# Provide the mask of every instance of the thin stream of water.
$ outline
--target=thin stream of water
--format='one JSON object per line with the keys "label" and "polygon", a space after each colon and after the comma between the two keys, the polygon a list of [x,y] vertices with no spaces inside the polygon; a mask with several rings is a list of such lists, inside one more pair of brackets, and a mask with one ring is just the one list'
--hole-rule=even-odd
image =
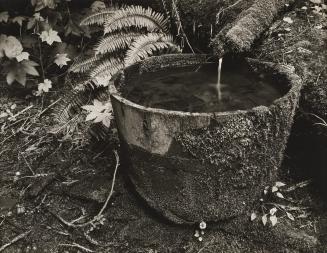
{"label": "thin stream of water", "polygon": [[217,91],[218,103],[222,100],[221,85],[221,74],[222,64],[223,58],[221,58],[219,59],[218,68],[218,72],[217,87]]}

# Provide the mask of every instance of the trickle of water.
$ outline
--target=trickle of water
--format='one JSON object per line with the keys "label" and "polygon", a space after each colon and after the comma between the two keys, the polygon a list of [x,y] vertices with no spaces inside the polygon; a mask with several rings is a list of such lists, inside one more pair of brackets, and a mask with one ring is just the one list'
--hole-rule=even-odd
{"label": "trickle of water", "polygon": [[217,85],[216,89],[217,87],[217,92],[218,102],[220,102],[222,98],[221,87],[221,74],[222,62],[223,58],[221,58],[219,59],[218,68],[218,74]]}

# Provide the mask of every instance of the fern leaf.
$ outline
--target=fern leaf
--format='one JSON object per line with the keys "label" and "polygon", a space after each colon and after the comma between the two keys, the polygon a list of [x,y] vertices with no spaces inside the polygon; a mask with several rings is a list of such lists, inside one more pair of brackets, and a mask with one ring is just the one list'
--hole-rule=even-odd
{"label": "fern leaf", "polygon": [[[86,128],[90,130],[88,125],[85,122],[85,115],[82,114],[82,106],[89,104],[95,99],[102,101],[109,101],[109,90],[106,88],[99,88],[95,89],[87,88],[88,89],[78,91],[74,90],[69,91],[63,98],[62,102],[54,108],[54,117],[56,124],[52,129],[51,132],[56,134],[63,133],[67,135],[73,135],[82,130],[86,135]],[[101,132],[91,131],[92,136],[98,139],[105,139],[108,135],[108,130],[100,126]]]}
{"label": "fern leaf", "polygon": [[112,78],[111,77],[124,67],[124,62],[120,59],[114,58],[110,58],[106,60],[105,60],[102,62],[92,70],[91,69],[90,76],[93,78],[107,78],[108,80]]}
{"label": "fern leaf", "polygon": [[130,6],[123,9],[118,10],[112,15],[108,17],[104,25],[105,27],[104,32],[105,34],[110,33],[117,30],[121,30],[125,28],[135,27],[139,29],[146,28],[149,32],[160,31],[164,32],[167,28],[166,27],[167,21],[162,14],[156,12],[149,8],[146,9],[140,6]]}
{"label": "fern leaf", "polygon": [[92,14],[87,17],[80,22],[80,25],[84,25],[87,26],[95,24],[99,25],[103,25],[108,18],[114,14],[114,12],[118,10],[120,8],[117,6],[112,6],[114,7],[107,8],[100,11]]}
{"label": "fern leaf", "polygon": [[126,54],[125,65],[128,66],[136,62],[144,59],[148,57],[159,53],[165,50],[170,53],[181,53],[180,48],[174,44],[172,36],[163,34],[149,33],[151,34],[140,36],[137,40],[133,42]]}
{"label": "fern leaf", "polygon": [[89,58],[82,57],[78,57],[73,63],[70,67],[68,71],[70,72],[79,73],[85,73],[91,69],[98,60],[100,60],[100,56],[94,55],[96,56],[88,57]]}
{"label": "fern leaf", "polygon": [[119,33],[119,34],[110,35],[102,39],[95,47],[96,54],[112,53],[113,52],[120,50],[125,50],[131,43],[134,39],[140,36],[140,34],[138,33],[129,33],[123,34]]}

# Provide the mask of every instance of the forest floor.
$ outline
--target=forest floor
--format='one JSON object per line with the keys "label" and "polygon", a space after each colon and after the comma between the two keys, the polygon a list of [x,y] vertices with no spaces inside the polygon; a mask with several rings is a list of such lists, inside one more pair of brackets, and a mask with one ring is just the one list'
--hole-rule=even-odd
{"label": "forest floor", "polygon": [[[5,89],[1,88],[0,97],[0,106],[11,108],[16,120],[0,119],[0,252],[191,252],[327,252],[327,202],[319,195],[319,191],[310,180],[303,182],[287,173],[290,169],[287,161],[283,166],[280,180],[286,183],[285,200],[280,200],[279,204],[288,206],[294,221],[285,215],[280,216],[276,226],[263,225],[260,219],[250,222],[250,213],[231,221],[212,224],[208,223],[201,240],[194,236],[196,227],[177,226],[168,222],[151,211],[141,199],[137,196],[124,176],[123,170],[113,153],[119,148],[115,135],[105,143],[96,143],[84,144],[79,138],[65,139],[50,133],[54,124],[52,114],[53,105],[63,93],[58,90],[43,99],[31,96],[27,99],[24,94],[17,95],[17,88]],[[263,43],[258,48],[254,54],[259,58],[292,64],[301,71],[300,61],[305,62],[309,65],[316,82],[325,82],[327,75],[325,63],[321,56],[325,50],[322,43],[327,37],[326,23],[314,23],[310,16],[300,5],[296,9],[286,14],[293,22],[284,21],[281,17],[267,33]],[[94,219],[105,204],[114,181],[114,191],[106,208],[99,219]],[[116,180],[111,180],[117,165],[118,171]],[[79,227],[73,226],[79,222],[88,223]]]}

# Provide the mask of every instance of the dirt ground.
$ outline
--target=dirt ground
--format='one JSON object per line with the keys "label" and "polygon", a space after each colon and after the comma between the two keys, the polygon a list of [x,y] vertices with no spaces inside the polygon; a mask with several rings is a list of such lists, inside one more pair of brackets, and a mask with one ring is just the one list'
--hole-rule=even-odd
{"label": "dirt ground", "polygon": [[[322,197],[319,187],[309,179],[297,176],[292,161],[298,157],[288,156],[280,172],[280,180],[286,183],[284,195],[286,199],[275,200],[278,204],[287,206],[296,220],[292,221],[284,214],[279,217],[277,226],[263,225],[260,219],[250,221],[251,212],[231,220],[213,224],[209,223],[201,236],[202,240],[194,236],[197,227],[177,226],[168,222],[150,209],[137,195],[125,175],[123,166],[119,166],[116,180],[112,180],[115,169],[118,164],[114,152],[119,149],[117,138],[114,131],[107,142],[85,141],[84,132],[69,139],[49,133],[53,125],[53,104],[63,94],[58,89],[45,99],[30,97],[26,99],[26,91],[16,88],[5,89],[1,82],[0,105],[10,108],[13,103],[18,106],[11,111],[16,114],[14,122],[0,118],[0,252],[145,252],[149,253],[162,252],[322,252],[327,252],[327,202]],[[294,10],[284,15],[294,22],[285,22],[281,16],[256,47],[252,54],[257,58],[283,63],[292,64],[308,85],[304,90],[322,88],[327,77],[326,47],[327,29],[325,18],[317,19],[314,14],[303,9],[302,0],[300,5],[296,6]],[[114,181],[113,193],[107,205],[105,205]],[[104,205],[106,207],[101,216],[96,216]],[[80,222],[86,224],[76,227]]]}

